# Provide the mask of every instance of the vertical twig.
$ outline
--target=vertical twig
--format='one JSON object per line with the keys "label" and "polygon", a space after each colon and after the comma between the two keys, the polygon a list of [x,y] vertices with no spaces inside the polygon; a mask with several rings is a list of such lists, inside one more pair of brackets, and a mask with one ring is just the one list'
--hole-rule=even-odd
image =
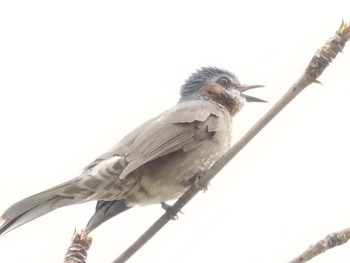
{"label": "vertical twig", "polygon": [[75,230],[73,234],[73,236],[71,240],[71,244],[67,250],[66,254],[64,258],[64,263],[85,263],[86,261],[87,256],[87,252],[90,247],[92,242],[92,238],[88,236],[83,237],[81,236],[81,232],[79,232]]}

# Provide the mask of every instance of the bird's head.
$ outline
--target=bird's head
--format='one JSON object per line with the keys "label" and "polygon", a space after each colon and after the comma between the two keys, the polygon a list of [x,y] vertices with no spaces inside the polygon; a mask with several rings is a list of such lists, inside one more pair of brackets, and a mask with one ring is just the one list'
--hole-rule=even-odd
{"label": "bird's head", "polygon": [[181,97],[180,101],[202,98],[213,101],[227,108],[231,115],[234,115],[243,106],[245,102],[267,102],[263,100],[243,93],[248,90],[264,86],[260,85],[242,85],[240,83],[235,75],[228,71],[214,67],[203,67],[190,76],[180,90]]}

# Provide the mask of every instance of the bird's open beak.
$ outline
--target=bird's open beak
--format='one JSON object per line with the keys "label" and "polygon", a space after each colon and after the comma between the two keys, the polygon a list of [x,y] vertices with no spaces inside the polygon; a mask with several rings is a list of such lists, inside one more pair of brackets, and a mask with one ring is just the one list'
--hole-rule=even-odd
{"label": "bird's open beak", "polygon": [[242,93],[244,92],[251,89],[260,88],[265,86],[262,85],[241,85],[235,89],[241,92],[242,96],[246,99],[247,102],[267,102],[267,101],[251,96]]}

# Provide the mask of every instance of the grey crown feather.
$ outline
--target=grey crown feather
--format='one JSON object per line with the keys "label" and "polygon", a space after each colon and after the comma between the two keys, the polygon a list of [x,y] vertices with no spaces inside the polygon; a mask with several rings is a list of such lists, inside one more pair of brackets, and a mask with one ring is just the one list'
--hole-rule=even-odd
{"label": "grey crown feather", "polygon": [[202,67],[202,68],[198,70],[190,76],[182,86],[180,92],[181,97],[186,97],[193,94],[196,91],[202,86],[209,83],[208,82],[208,81],[217,79],[223,76],[227,76],[238,85],[240,83],[239,82],[236,76],[232,73],[226,70],[215,67]]}

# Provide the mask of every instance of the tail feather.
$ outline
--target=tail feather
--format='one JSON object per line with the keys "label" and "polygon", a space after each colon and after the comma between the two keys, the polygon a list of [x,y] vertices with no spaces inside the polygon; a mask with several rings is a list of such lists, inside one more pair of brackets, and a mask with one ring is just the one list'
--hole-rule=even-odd
{"label": "tail feather", "polygon": [[60,207],[69,205],[81,202],[82,200],[77,199],[72,195],[62,195],[61,193],[71,186],[73,180],[57,186],[42,192],[26,198],[14,204],[8,208],[0,218],[0,236],[22,225],[31,221],[56,209]]}
{"label": "tail feather", "polygon": [[[48,200],[45,201],[45,203],[39,204],[36,206],[30,208],[23,212],[11,217],[6,214],[6,211],[1,217],[3,223],[0,228],[0,235],[4,234],[20,226],[41,216],[54,210],[56,208],[53,208],[54,204],[54,203],[58,202],[60,197],[53,197],[52,199]],[[15,208],[12,205],[11,208]]]}
{"label": "tail feather", "polygon": [[127,206],[124,200],[116,200],[114,201],[98,201],[96,207],[95,213],[94,214],[89,221],[85,228],[83,232],[83,236],[85,236],[95,229],[103,223],[115,216],[127,210],[132,207]]}

